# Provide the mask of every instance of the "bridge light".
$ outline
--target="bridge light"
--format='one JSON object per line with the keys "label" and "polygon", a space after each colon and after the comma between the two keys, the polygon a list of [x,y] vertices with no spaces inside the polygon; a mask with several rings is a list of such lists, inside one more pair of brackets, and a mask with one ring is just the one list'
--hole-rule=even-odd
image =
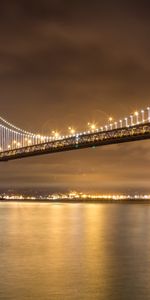
{"label": "bridge light", "polygon": [[90,123],[89,121],[88,125],[90,128],[90,130],[95,131],[96,129],[96,124],[94,123]]}
{"label": "bridge light", "polygon": [[112,122],[113,120],[113,118],[111,117],[109,117],[109,122]]}
{"label": "bridge light", "polygon": [[123,121],[121,120],[119,120],[120,126],[122,129],[123,125]]}
{"label": "bridge light", "polygon": [[56,131],[52,131],[52,133],[55,139],[57,139],[59,137],[59,133]]}
{"label": "bridge light", "polygon": [[55,137],[57,138],[59,136],[58,132],[55,132]]}
{"label": "bridge light", "polygon": [[125,121],[125,126],[128,127],[128,118],[126,116]]}
{"label": "bridge light", "polygon": [[147,107],[148,115],[148,121],[150,121],[150,107]]}
{"label": "bridge light", "polygon": [[130,115],[131,122],[131,126],[135,125],[134,124],[133,119],[133,115]]}
{"label": "bridge light", "polygon": [[44,138],[46,137],[42,136],[40,137],[41,141],[44,141],[46,139]]}
{"label": "bridge light", "polygon": [[96,125],[94,124],[92,124],[91,127],[92,130],[95,130],[96,129]]}
{"label": "bridge light", "polygon": [[136,118],[136,124],[139,124],[139,112],[137,111],[136,110],[134,114]]}
{"label": "bridge light", "polygon": [[144,110],[141,110],[142,120],[143,124],[145,121],[145,119],[144,112],[145,114]]}
{"label": "bridge light", "polygon": [[118,123],[116,122],[113,124],[115,125],[115,129],[117,129],[118,125]]}
{"label": "bridge light", "polygon": [[75,129],[71,127],[68,127],[68,129],[73,136],[75,133]]}
{"label": "bridge light", "polygon": [[134,116],[136,116],[140,115],[139,114],[136,110],[134,114],[136,115]]}

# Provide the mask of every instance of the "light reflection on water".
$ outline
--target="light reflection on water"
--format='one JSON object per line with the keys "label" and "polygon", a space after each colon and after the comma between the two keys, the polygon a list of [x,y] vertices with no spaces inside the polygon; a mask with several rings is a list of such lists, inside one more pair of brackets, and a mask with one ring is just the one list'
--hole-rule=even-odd
{"label": "light reflection on water", "polygon": [[9,299],[14,300],[36,299],[41,300],[69,299],[102,300],[106,299],[123,300],[138,299],[145,300],[150,299],[150,217],[150,205],[138,204],[65,204],[33,203],[0,203],[0,299],[5,300]]}

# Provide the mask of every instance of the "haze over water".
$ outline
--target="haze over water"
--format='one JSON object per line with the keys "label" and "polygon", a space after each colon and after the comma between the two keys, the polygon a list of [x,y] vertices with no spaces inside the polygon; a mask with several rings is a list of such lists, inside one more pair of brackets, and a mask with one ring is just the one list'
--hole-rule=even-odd
{"label": "haze over water", "polygon": [[104,300],[108,299],[121,300],[139,299],[144,300],[150,299],[150,237],[149,233],[150,225],[150,205],[140,204],[69,204],[33,203],[1,203],[0,204],[0,299],[4,300],[20,300],[33,299],[44,300],[67,299]]}

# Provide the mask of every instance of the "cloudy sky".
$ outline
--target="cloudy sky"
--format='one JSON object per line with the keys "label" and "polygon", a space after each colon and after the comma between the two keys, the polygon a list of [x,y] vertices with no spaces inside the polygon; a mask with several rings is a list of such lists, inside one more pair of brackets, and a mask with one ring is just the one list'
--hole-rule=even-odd
{"label": "cloudy sky", "polygon": [[[21,0],[2,0],[0,4],[0,103],[1,111],[0,115],[21,128],[31,131],[49,134],[54,128],[63,133],[67,131],[68,126],[73,126],[78,130],[86,128],[89,121],[94,121],[101,125],[107,122],[108,116],[112,116],[116,120],[129,114],[134,111],[150,105],[150,37],[149,1],[98,1],[78,0],[74,1],[48,0],[29,1]],[[108,146],[102,148],[82,150],[43,156],[4,163],[0,165],[0,188],[23,187],[45,187],[55,191],[64,190],[74,190],[107,192],[148,191],[150,184],[150,166],[149,141],[142,141],[127,144]]]}

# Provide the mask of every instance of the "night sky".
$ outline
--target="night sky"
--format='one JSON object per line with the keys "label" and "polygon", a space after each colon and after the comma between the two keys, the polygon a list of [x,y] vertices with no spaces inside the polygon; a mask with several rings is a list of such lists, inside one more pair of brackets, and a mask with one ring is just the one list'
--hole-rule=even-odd
{"label": "night sky", "polygon": [[[125,117],[136,110],[146,108],[150,103],[150,12],[149,1],[85,1],[37,0],[39,1],[3,0],[0,3],[0,104],[1,110],[0,115],[23,129],[43,134],[50,134],[52,130],[57,130],[62,133],[66,133],[68,126],[72,126],[79,130],[87,128],[87,123],[95,121],[100,126],[107,122],[108,117],[112,116],[115,120]],[[47,188],[51,191],[65,191],[74,190],[100,192],[148,192],[150,185],[150,156],[149,151],[150,141],[137,142],[61,153],[24,159],[0,164],[0,188],[24,187]]]}

